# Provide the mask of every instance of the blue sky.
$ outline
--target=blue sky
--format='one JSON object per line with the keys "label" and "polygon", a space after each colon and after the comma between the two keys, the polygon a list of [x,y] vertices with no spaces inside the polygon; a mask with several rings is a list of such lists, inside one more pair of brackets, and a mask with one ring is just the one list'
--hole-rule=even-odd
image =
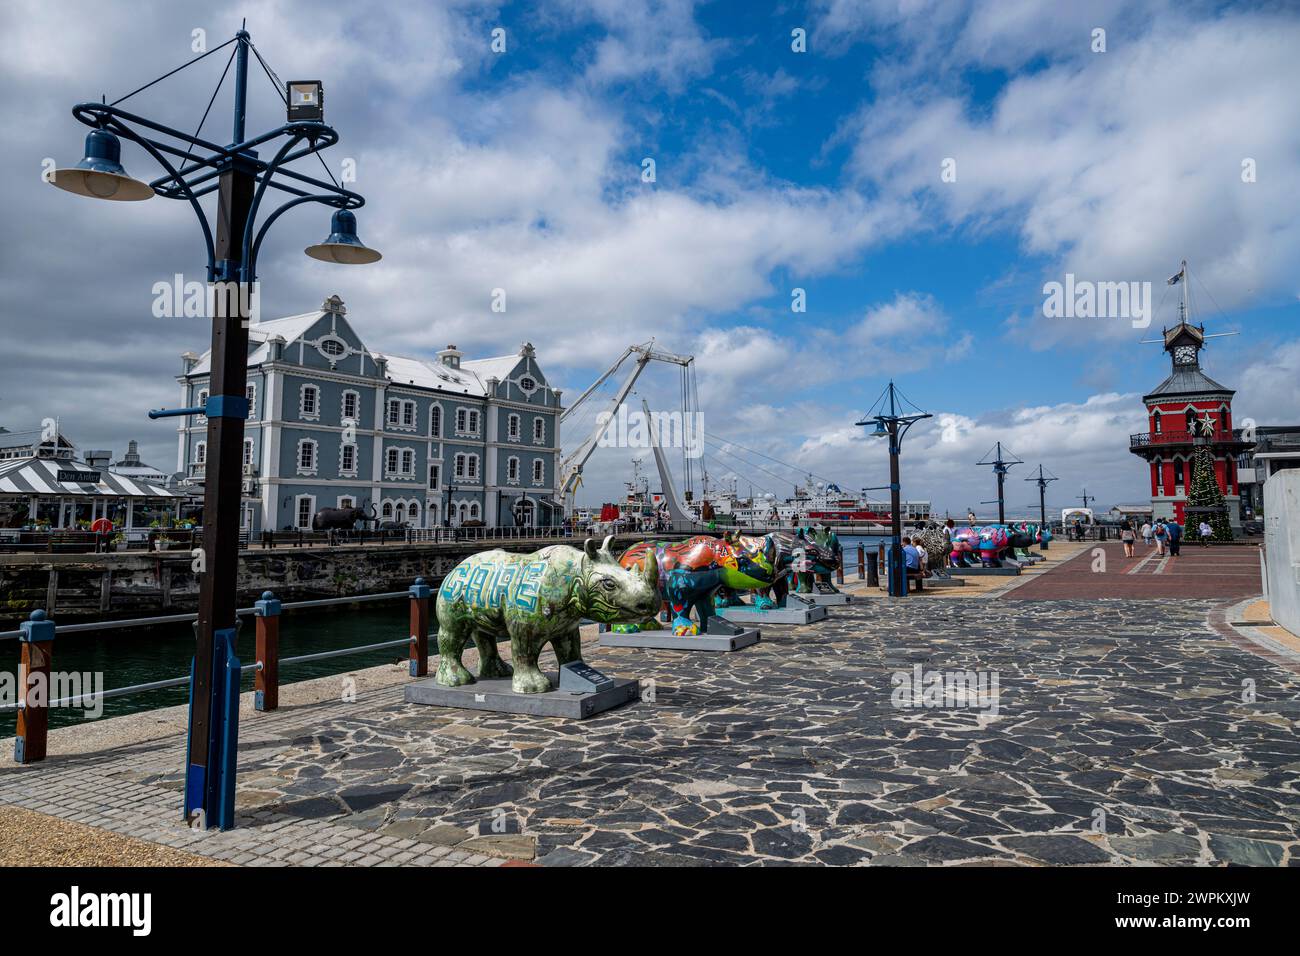
{"label": "blue sky", "polygon": [[[1173,295],[1146,331],[1122,319],[1048,319],[1041,313],[1045,281],[1150,281],[1158,299],[1183,256],[1191,260],[1198,316],[1214,331],[1240,330],[1206,352],[1209,373],[1239,390],[1237,413],[1267,423],[1300,421],[1300,343],[1295,262],[1300,249],[1300,114],[1294,109],[1300,20],[1292,4],[970,2],[841,0],[780,3],[566,0],[549,3],[318,4],[308,25],[288,3],[147,4],[138,29],[105,32],[30,2],[6,13],[18,53],[5,65],[7,128],[19,130],[5,163],[6,200],[30,241],[4,240],[8,383],[0,393],[0,423],[14,428],[56,413],[82,446],[118,448],[134,436],[157,465],[170,467],[175,439],[138,410],[172,400],[178,352],[204,347],[202,327],[161,326],[147,314],[151,282],[198,267],[195,228],[176,209],[135,216],[76,208],[30,173],[46,155],[75,158],[82,134],[66,113],[72,102],[129,89],[186,59],[193,28],[220,42],[246,17],[255,42],[281,76],[321,76],[341,155],[358,160],[362,236],[387,253],[382,264],[355,274],[303,262],[299,250],[322,229],[314,221],[279,227],[263,259],[263,309],[270,315],[299,313],[338,292],[372,350],[429,355],[451,340],[471,355],[502,354],[531,339],[550,374],[573,397],[630,343],[655,336],[663,347],[695,355],[707,429],[852,487],[884,484],[884,453],[852,426],[890,377],[937,418],[908,439],[904,492],[959,511],[991,496],[992,477],[972,464],[997,440],[1063,478],[1053,492],[1067,500],[1085,485],[1106,505],[1145,497],[1142,464],[1126,452],[1128,433],[1143,430],[1140,397],[1168,371],[1159,347],[1137,344],[1173,318]],[[219,66],[140,106],[184,125],[201,113]],[[588,469],[584,501],[612,497],[630,472],[627,451],[601,450]],[[777,480],[710,451],[709,473],[789,494]],[[94,345],[39,377],[31,370],[70,336]],[[657,407],[673,406],[672,375],[648,375],[641,393]],[[256,78],[254,122],[275,119],[269,84]],[[508,290],[507,314],[489,311],[492,288]],[[790,311],[792,289],[806,290],[807,312]],[[640,181],[643,158],[654,158],[657,182]],[[956,159],[956,183],[940,180],[943,159]],[[491,30],[506,30],[506,52],[491,51]],[[806,31],[806,53],[791,50],[793,29]],[[1257,163],[1256,181],[1242,182],[1242,159]],[[48,319],[18,331],[24,314]]]}

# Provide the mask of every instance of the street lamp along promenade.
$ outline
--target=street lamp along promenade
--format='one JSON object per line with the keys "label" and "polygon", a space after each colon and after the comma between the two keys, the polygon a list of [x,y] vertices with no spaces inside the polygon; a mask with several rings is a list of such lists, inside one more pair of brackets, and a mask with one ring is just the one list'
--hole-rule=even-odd
{"label": "street lamp along promenade", "polygon": [[[248,293],[256,280],[257,257],[268,229],[288,210],[314,202],[334,209],[329,237],[304,251],[318,260],[350,264],[374,262],[382,257],[358,239],[354,211],[364,205],[364,197],[340,186],[319,155],[328,183],[287,167],[338,142],[338,134],[323,122],[323,91],[320,81],[293,81],[282,86],[242,26],[233,38],[111,103],[78,103],[72,114],[90,128],[85,157],[76,167],[52,171],[47,181],[77,195],[120,201],[140,201],[156,196],[188,202],[199,220],[207,252],[207,281],[214,287],[209,398],[204,406],[150,411],[151,418],[204,414],[207,418],[207,455],[200,592],[191,687],[183,817],[193,825],[226,829],[233,827],[240,665],[235,653],[240,496],[244,422],[247,417]],[[196,132],[191,135],[125,111],[120,103],[232,44],[233,50]],[[249,51],[257,60],[286,107],[287,123],[249,139],[245,133]],[[224,146],[199,137],[233,62],[235,67],[232,142]],[[129,176],[121,163],[121,140],[133,141],[161,166],[165,174],[146,184]],[[289,195],[283,203],[259,219],[268,188]],[[215,231],[199,200],[216,193]],[[258,147],[274,148],[279,144],[269,162],[258,157]]]}
{"label": "street lamp along promenade", "polygon": [[[891,494],[891,544],[887,560],[887,574],[888,592],[891,597],[907,596],[908,591],[906,571],[901,541],[901,493],[899,459],[903,437],[912,425],[921,420],[934,417],[912,403],[899,391],[891,380],[885,390],[857,425],[864,426],[871,423],[875,425],[870,437],[889,438],[890,484],[863,490],[881,490],[887,486]],[[909,413],[907,405],[916,411]]]}

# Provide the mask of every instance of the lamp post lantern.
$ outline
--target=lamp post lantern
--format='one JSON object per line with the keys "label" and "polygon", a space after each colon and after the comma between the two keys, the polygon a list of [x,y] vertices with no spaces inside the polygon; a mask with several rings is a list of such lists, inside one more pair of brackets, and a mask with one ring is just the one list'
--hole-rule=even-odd
{"label": "lamp post lantern", "polygon": [[[205,242],[212,307],[209,397],[204,406],[150,411],[150,418],[206,415],[207,433],[202,554],[195,654],[192,668],[183,817],[192,824],[229,830],[233,822],[240,666],[235,654],[239,525],[244,422],[249,411],[246,393],[249,306],[259,251],[269,227],[289,210],[312,202],[336,209],[329,239],[306,251],[315,258],[344,263],[373,262],[381,257],[357,240],[353,210],[364,206],[364,197],[333,182],[325,182],[289,168],[294,161],[318,153],[338,142],[338,134],[323,122],[323,98],[319,82],[290,84],[283,90],[242,26],[233,38],[112,103],[80,103],[71,110],[76,119],[93,129],[87,139],[86,158],[74,168],[53,171],[48,180],[59,188],[82,195],[117,200],[141,200],[157,196],[187,202],[196,214]],[[231,141],[224,146],[200,137],[203,125],[192,135],[123,110],[119,103],[232,44],[226,72],[234,65],[234,96]],[[249,52],[254,55],[286,105],[287,123],[250,138],[245,133]],[[161,166],[164,174],[146,184],[128,176],[120,161],[121,139],[135,143]],[[290,197],[259,219],[269,188]],[[213,193],[216,205],[215,230],[199,199]],[[275,151],[269,160],[259,157],[259,147]]]}
{"label": "lamp post lantern", "polygon": [[[889,439],[891,512],[891,546],[888,553],[887,568],[888,594],[895,597],[906,596],[908,592],[906,571],[901,541],[901,489],[899,460],[903,438],[910,427],[918,421],[932,417],[930,413],[922,411],[905,398],[891,380],[885,391],[857,425],[875,424],[870,437]],[[911,413],[905,413],[905,403],[916,410]],[[880,490],[879,486],[863,490]]]}

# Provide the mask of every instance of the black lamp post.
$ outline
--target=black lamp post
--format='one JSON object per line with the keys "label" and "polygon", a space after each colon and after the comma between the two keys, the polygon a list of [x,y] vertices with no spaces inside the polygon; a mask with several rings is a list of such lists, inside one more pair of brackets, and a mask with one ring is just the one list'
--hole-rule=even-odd
{"label": "black lamp post", "polygon": [[[207,427],[202,567],[191,685],[184,804],[185,820],[207,827],[232,827],[238,732],[239,663],[235,655],[239,529],[244,421],[249,411],[246,396],[249,306],[259,250],[270,226],[291,208],[313,202],[335,209],[329,238],[304,250],[312,258],[341,263],[375,262],[381,255],[360,243],[352,210],[365,204],[361,195],[288,168],[294,162],[338,143],[338,134],[323,122],[323,95],[319,81],[297,81],[281,86],[243,28],[231,39],[113,103],[78,103],[72,115],[93,129],[87,138],[86,157],[75,168],[55,170],[48,180],[60,189],[94,198],[134,201],[157,196],[187,202],[196,214],[205,242],[213,305],[209,398],[204,406],[150,411],[150,418],[206,415]],[[234,43],[226,71],[235,63],[233,125],[229,145],[211,142],[193,134],[170,128],[119,108],[120,102]],[[254,54],[286,106],[287,123],[249,139],[245,132],[249,51]],[[147,184],[130,177],[120,163],[122,138],[135,143],[157,162],[165,174]],[[269,187],[290,197],[259,222],[258,214]],[[199,199],[216,194],[215,231]],[[258,147],[279,144],[269,162],[258,157]]]}
{"label": "black lamp post", "polygon": [[[908,401],[891,381],[879,399],[857,424],[861,426],[874,423],[872,437],[889,438],[891,511],[892,537],[887,564],[888,592],[890,596],[900,597],[908,594],[906,571],[901,541],[901,492],[899,459],[902,441],[908,429],[918,421],[932,417],[930,413],[924,412]],[[905,414],[904,403],[917,410],[913,413]],[[879,490],[881,486],[863,490]]]}
{"label": "black lamp post", "polygon": [[1047,521],[1045,505],[1045,492],[1049,482],[1059,480],[1054,476],[1045,473],[1041,463],[1038,467],[1038,475],[1023,479],[1027,481],[1036,481],[1040,492],[1040,550],[1048,550],[1049,544],[1047,534],[1050,530]]}
{"label": "black lamp post", "polygon": [[1004,486],[1006,475],[1010,467],[1015,464],[1023,462],[1011,453],[1003,449],[1000,441],[976,464],[993,466],[997,481],[998,524],[1005,524],[1005,495]]}

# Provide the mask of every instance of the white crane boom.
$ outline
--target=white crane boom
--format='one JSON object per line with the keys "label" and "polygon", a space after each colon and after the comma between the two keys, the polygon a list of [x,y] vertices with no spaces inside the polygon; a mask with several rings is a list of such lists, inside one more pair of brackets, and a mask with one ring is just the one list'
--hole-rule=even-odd
{"label": "white crane boom", "polygon": [[561,415],[561,422],[587,399],[598,387],[615,374],[626,359],[635,354],[637,359],[626,379],[622,382],[608,406],[608,416],[603,418],[598,415],[594,429],[577,449],[562,460],[559,466],[559,479],[555,497],[558,504],[563,505],[571,489],[580,479],[583,467],[594,451],[610,417],[616,414],[643,370],[652,361],[661,361],[686,367],[693,362],[693,356],[683,356],[655,349],[652,339],[645,344],[629,346],[614,364],[604,373],[570,406]]}

